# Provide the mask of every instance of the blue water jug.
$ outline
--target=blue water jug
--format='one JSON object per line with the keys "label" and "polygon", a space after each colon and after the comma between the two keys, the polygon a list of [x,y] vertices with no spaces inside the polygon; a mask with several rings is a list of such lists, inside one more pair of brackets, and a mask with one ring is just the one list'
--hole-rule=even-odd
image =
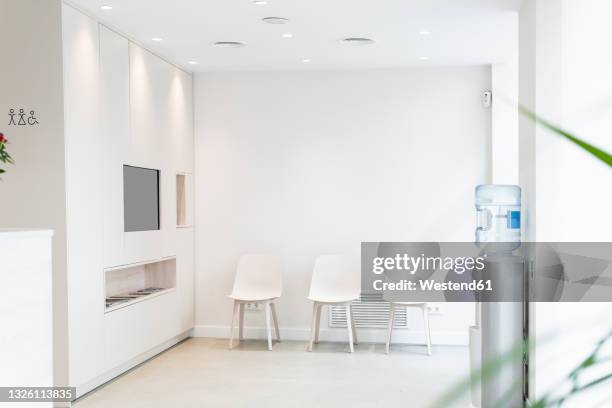
{"label": "blue water jug", "polygon": [[507,243],[519,243],[515,246],[511,244],[510,248],[516,248],[520,245],[521,235],[521,190],[519,186],[513,185],[499,185],[489,184],[477,186],[475,192],[475,203],[477,214],[476,243],[478,244],[502,242]]}

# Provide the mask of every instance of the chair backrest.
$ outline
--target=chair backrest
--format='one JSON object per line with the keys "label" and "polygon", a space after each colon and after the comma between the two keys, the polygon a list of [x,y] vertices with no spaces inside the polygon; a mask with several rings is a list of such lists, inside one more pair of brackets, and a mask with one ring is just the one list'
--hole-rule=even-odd
{"label": "chair backrest", "polygon": [[234,282],[232,294],[247,299],[251,298],[253,299],[276,298],[281,296],[282,290],[282,280],[280,260],[278,257],[264,254],[248,254],[240,257]]}
{"label": "chair backrest", "polygon": [[315,298],[332,299],[336,298],[343,299],[355,299],[359,297],[361,290],[360,269],[356,266],[352,265],[349,259],[342,255],[324,255],[316,257],[310,288],[309,297],[315,299]]}

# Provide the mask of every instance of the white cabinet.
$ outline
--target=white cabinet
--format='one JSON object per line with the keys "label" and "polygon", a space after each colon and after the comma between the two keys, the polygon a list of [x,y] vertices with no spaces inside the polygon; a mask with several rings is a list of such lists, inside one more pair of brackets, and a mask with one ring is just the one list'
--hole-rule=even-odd
{"label": "white cabinet", "polygon": [[102,180],[102,204],[103,210],[101,214],[103,221],[103,266],[107,268],[126,263],[124,259],[123,167],[127,154],[130,137],[130,111],[129,64],[129,44],[128,40],[103,26],[100,26],[100,66],[101,112],[100,137],[102,141],[101,152],[104,157],[102,164],[103,175]]}
{"label": "white cabinet", "polygon": [[190,75],[134,44],[130,44],[130,91],[131,137],[127,158],[128,164],[161,170],[160,179],[160,218],[161,232],[126,234],[126,251],[130,261],[138,261],[134,256],[142,257],[159,250],[163,257],[176,256],[176,216],[177,212],[176,201],[176,172],[193,172],[193,126],[192,79]]}
{"label": "white cabinet", "polygon": [[[191,76],[74,9],[64,3],[62,8],[65,118],[67,259],[66,272],[68,303],[66,344],[67,356],[56,363],[68,367],[68,384],[77,387],[77,394],[81,395],[184,337],[193,326],[193,229],[184,227],[177,233],[176,172],[193,172],[193,121]],[[136,166],[160,170],[160,231],[124,232],[124,196],[123,165]],[[136,273],[139,267],[132,264],[147,263],[172,266],[172,280],[157,283],[168,290],[111,312],[105,309],[105,295],[123,287],[121,272],[126,271],[126,279],[149,275]],[[185,199],[190,201],[194,198],[189,194]]]}
{"label": "white cabinet", "polygon": [[102,204],[103,174],[102,165],[106,158],[100,151],[104,144],[100,136],[99,125],[103,119],[100,114],[99,27],[97,22],[69,7],[63,7],[64,68],[64,120],[65,130],[67,257],[69,375],[70,383],[79,384],[97,375],[103,362],[100,353],[94,352],[102,347],[103,329],[102,324],[101,305],[104,300],[102,273],[102,215],[104,211]]}
{"label": "white cabinet", "polygon": [[132,165],[159,169],[163,158],[167,153],[170,147],[168,135],[169,129],[167,118],[167,111],[171,70],[171,66],[148,51],[130,42],[130,92],[131,102],[130,111],[132,124],[130,150],[127,158]]}
{"label": "white cabinet", "polygon": [[173,160],[179,172],[193,173],[194,171],[193,105],[187,101],[193,101],[192,92],[193,86],[192,77],[179,69],[174,68],[169,99],[170,104],[169,108],[171,131]]}
{"label": "white cabinet", "polygon": [[[175,100],[171,98],[171,88],[176,68],[135,44],[130,44],[130,109],[131,121],[130,144],[127,157],[127,164],[160,170],[160,231],[150,231],[125,234],[125,251],[128,263],[176,255],[175,232],[176,197],[175,162],[173,153],[176,149],[173,124],[171,120],[171,112],[175,109]],[[191,105],[190,101],[181,101],[181,103]]]}

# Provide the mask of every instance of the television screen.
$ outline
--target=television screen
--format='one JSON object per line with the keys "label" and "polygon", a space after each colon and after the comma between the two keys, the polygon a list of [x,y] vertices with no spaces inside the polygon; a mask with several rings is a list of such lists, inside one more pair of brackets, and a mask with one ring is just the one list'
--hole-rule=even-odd
{"label": "television screen", "polygon": [[158,230],[160,229],[159,204],[159,170],[123,165],[124,187],[124,231],[128,232]]}

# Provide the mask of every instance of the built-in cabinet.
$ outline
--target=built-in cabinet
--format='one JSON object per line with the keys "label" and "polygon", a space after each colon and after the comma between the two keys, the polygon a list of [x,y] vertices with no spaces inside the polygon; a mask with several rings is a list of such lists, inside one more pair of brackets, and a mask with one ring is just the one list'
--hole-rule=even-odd
{"label": "built-in cabinet", "polygon": [[[193,152],[192,76],[69,6],[63,5],[66,177],[68,324],[66,361],[56,363],[69,365],[66,383],[77,387],[77,393],[81,395],[185,336],[193,326],[194,235],[191,227]],[[143,167],[160,170],[160,230],[124,233],[123,165]],[[106,297],[144,290],[154,286],[161,290],[120,305],[108,307]],[[180,180],[177,175],[185,175],[187,180]]]}
{"label": "built-in cabinet", "polygon": [[123,178],[123,164],[127,162],[127,154],[130,143],[130,77],[125,74],[129,72],[129,41],[123,37],[103,26],[99,26],[100,62],[101,107],[100,112],[103,119],[100,126],[102,143],[101,148],[105,158],[102,164],[102,168],[105,175],[102,185],[102,201],[104,209],[102,213],[103,224],[102,228],[103,250],[103,266],[107,268],[126,263],[124,255],[125,238],[123,233],[124,225],[123,200],[123,184],[116,181]]}

